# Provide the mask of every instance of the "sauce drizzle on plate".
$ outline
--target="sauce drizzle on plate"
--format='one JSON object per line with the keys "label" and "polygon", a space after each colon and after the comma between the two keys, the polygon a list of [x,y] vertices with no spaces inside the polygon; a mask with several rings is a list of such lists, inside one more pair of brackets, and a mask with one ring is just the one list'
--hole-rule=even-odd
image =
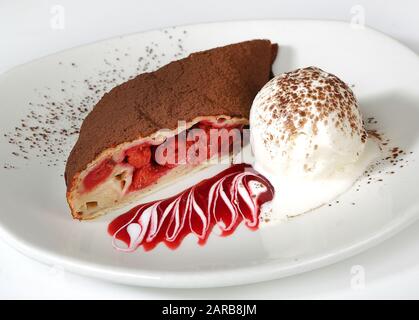
{"label": "sauce drizzle on plate", "polygon": [[254,230],[258,228],[260,209],[261,205],[273,199],[274,189],[267,179],[257,172],[249,164],[236,164],[221,172],[213,177],[206,179],[174,196],[164,199],[141,204],[118,217],[109,224],[108,231],[113,238],[113,244],[116,249],[129,252],[135,250],[141,246],[147,251],[152,249],[161,242],[165,243],[168,247],[174,249],[178,247],[186,236],[192,233],[198,238],[198,243],[204,245],[215,224],[220,228],[222,237],[232,234],[243,220],[247,227]]}

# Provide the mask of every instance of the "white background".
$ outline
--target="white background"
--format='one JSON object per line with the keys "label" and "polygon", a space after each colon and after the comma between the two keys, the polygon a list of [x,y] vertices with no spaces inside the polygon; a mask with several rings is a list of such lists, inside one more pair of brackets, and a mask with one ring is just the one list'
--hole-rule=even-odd
{"label": "white background", "polygon": [[[87,0],[36,0],[0,0],[0,72],[42,56],[76,46],[119,35],[175,25],[229,20],[291,18],[350,20],[356,5],[361,5],[365,13],[365,22],[369,26],[389,34],[419,53],[419,2],[414,0],[361,0],[275,1],[213,0],[205,2],[193,0],[171,1],[153,0],[141,1],[129,0],[123,1]],[[301,298],[419,298],[419,222],[397,236],[366,252],[334,265],[304,274],[274,281],[246,286],[214,289],[196,290],[156,289],[123,286],[70,274],[58,268],[52,268],[31,260],[20,254],[0,241],[0,298],[70,298],[84,299],[95,298],[118,299],[182,299]],[[52,9],[57,5],[63,6],[65,14],[64,29],[51,29]],[[358,265],[363,267],[366,286],[357,285],[355,273]]]}

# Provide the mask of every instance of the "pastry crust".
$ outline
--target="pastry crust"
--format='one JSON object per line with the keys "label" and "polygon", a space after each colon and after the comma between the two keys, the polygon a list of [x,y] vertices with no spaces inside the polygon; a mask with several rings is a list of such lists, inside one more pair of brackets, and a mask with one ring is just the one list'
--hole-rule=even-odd
{"label": "pastry crust", "polygon": [[108,210],[157,189],[160,185],[160,181],[173,179],[197,168],[186,165],[182,165],[172,170],[153,185],[147,188],[119,197],[112,203],[108,203],[102,208],[80,211],[80,201],[88,202],[78,191],[81,181],[93,167],[108,157],[115,157],[123,151],[132,146],[147,142],[154,144],[162,143],[166,138],[177,134],[178,121],[185,121],[186,130],[202,120],[214,121],[221,117],[234,124],[247,124],[251,104],[256,94],[271,77],[271,66],[276,56],[278,46],[267,40],[252,40],[192,54],[186,58],[172,62],[154,72],[142,74],[131,80],[116,87],[102,97],[82,124],[79,137],[68,159],[65,172],[65,178],[67,186],[67,199],[74,217],[78,219],[90,219],[102,214]]}

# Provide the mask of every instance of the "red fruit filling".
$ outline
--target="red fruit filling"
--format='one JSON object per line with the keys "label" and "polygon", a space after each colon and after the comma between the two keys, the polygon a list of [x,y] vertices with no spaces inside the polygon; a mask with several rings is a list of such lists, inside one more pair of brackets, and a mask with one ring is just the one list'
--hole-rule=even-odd
{"label": "red fruit filling", "polygon": [[[125,151],[125,156],[122,162],[130,165],[134,167],[133,178],[128,191],[136,191],[144,188],[154,183],[162,176],[172,169],[181,164],[189,164],[196,165],[203,162],[224,151],[231,151],[232,145],[235,140],[241,138],[241,133],[231,134],[230,129],[242,129],[242,125],[238,126],[227,126],[221,122],[214,123],[207,121],[202,121],[185,131],[185,134],[177,135],[169,138],[161,145],[156,146],[146,143],[130,148]],[[116,164],[113,160],[107,159],[100,164],[90,172],[83,180],[84,190],[86,192],[91,190],[108,178]],[[221,141],[226,138],[219,131],[211,132],[211,129],[225,129],[223,133],[229,135],[227,143]],[[218,146],[211,146],[212,141],[218,141]],[[223,146],[227,146],[228,150],[223,150]],[[183,151],[179,146],[181,142],[183,147]],[[200,129],[192,132],[193,129]]]}
{"label": "red fruit filling", "polygon": [[136,168],[140,168],[150,163],[151,157],[151,150],[150,145],[146,144],[142,144],[142,145],[130,148],[131,149],[126,150],[125,154],[127,162]]}
{"label": "red fruit filling", "polygon": [[148,164],[144,166],[140,169],[136,169],[133,174],[132,182],[129,188],[130,191],[134,191],[142,189],[150,185],[157,180],[167,172],[171,168],[166,168],[152,163],[148,163]]}
{"label": "red fruit filling", "polygon": [[112,173],[114,167],[114,163],[111,159],[107,159],[103,161],[87,174],[83,181],[84,191],[89,191],[108,178],[111,173]]}

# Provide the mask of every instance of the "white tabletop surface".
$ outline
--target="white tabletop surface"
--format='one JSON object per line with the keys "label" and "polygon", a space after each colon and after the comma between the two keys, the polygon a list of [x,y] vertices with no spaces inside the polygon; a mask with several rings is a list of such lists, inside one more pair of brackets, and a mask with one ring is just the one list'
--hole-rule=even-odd
{"label": "white tabletop surface", "polygon": [[[122,1],[88,0],[45,0],[41,1],[21,0],[0,0],[0,72],[42,56],[68,48],[119,35],[175,25],[228,20],[293,18],[350,20],[360,12],[364,12],[365,24],[393,36],[419,54],[419,21],[417,17],[419,2],[415,0],[390,1],[344,0],[339,1],[327,0],[308,1],[298,0],[245,1],[241,0],[213,0],[206,5],[203,1],[183,0],[164,1],[160,0],[147,1],[129,0]],[[0,298],[85,299],[227,299],[336,298],[419,298],[419,222],[398,235],[376,247],[347,260],[318,270],[287,278],[253,285],[225,288],[192,290],[158,289],[124,286],[71,274],[59,268],[52,268],[25,257],[0,240]],[[64,12],[64,24],[57,26],[53,20],[57,12]]]}

